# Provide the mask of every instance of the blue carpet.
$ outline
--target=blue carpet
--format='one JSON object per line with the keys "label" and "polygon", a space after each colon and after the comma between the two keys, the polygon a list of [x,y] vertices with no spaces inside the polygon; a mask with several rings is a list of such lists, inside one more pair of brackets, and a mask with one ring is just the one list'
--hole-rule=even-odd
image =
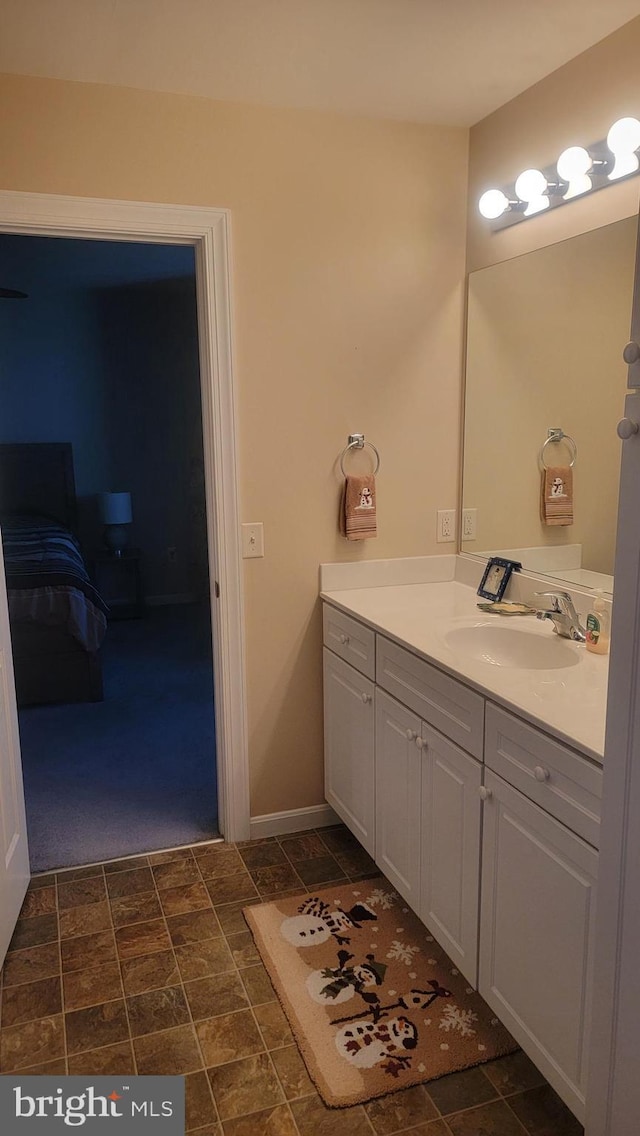
{"label": "blue carpet", "polygon": [[208,839],[217,834],[217,812],[213,686],[208,606],[195,605],[149,608],[143,619],[110,623],[102,650],[105,702],[23,709],[19,715],[31,866],[33,872],[103,860]]}

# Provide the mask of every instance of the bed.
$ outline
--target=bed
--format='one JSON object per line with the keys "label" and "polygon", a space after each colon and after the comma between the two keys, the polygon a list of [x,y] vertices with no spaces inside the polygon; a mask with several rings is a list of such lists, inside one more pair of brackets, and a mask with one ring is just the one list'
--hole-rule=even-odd
{"label": "bed", "polygon": [[102,675],[99,650],[106,628],[107,607],[91,583],[75,533],[77,521],[72,448],[70,443],[26,443],[22,444],[0,444],[0,512],[17,698],[19,707],[47,703],[99,701],[103,698]]}

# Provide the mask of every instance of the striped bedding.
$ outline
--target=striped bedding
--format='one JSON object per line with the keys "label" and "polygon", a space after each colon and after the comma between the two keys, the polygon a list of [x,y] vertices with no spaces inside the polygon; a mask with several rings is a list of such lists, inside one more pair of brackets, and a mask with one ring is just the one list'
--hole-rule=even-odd
{"label": "striped bedding", "polygon": [[70,532],[56,521],[48,518],[29,515],[6,515],[0,519],[10,619],[17,622],[30,621],[52,625],[64,625],[69,633],[88,651],[96,651],[104,638],[108,608],[90,581],[77,540]]}

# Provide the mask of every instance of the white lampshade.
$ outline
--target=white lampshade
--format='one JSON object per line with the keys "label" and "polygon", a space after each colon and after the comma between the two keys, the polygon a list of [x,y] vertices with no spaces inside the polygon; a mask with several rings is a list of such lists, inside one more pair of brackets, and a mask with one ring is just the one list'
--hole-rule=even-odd
{"label": "white lampshade", "polygon": [[127,492],[106,492],[101,494],[101,509],[103,522],[107,525],[120,525],[132,523],[131,493]]}

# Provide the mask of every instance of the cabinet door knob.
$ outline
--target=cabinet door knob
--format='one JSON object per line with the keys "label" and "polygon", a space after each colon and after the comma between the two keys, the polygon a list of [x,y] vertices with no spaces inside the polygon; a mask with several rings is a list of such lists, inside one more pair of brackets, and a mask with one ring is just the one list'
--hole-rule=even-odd
{"label": "cabinet door knob", "polygon": [[427,741],[420,736],[416,736],[415,740],[416,746],[420,749],[427,748]]}
{"label": "cabinet door knob", "polygon": [[630,438],[635,434],[638,433],[639,427],[638,423],[624,416],[617,424],[617,434],[622,440],[626,440]]}
{"label": "cabinet door knob", "polygon": [[341,633],[339,638],[341,644],[345,645],[349,643],[349,636],[342,634]]}
{"label": "cabinet door knob", "polygon": [[542,783],[548,781],[550,777],[550,773],[549,770],[541,766],[536,766],[534,769],[534,776],[537,781]]}
{"label": "cabinet door knob", "polygon": [[372,695],[366,692],[363,692],[361,696],[363,704],[364,703],[368,703],[372,701]]}
{"label": "cabinet door knob", "polygon": [[486,801],[490,799],[493,794],[491,789],[485,786],[480,786],[478,791],[480,796],[481,800]]}
{"label": "cabinet door knob", "polygon": [[415,731],[410,728],[406,730],[406,736],[409,741],[415,741],[418,735]]}
{"label": "cabinet door knob", "polygon": [[632,365],[640,360],[640,345],[636,342],[632,340],[626,344],[623,350],[623,359],[628,365]]}

